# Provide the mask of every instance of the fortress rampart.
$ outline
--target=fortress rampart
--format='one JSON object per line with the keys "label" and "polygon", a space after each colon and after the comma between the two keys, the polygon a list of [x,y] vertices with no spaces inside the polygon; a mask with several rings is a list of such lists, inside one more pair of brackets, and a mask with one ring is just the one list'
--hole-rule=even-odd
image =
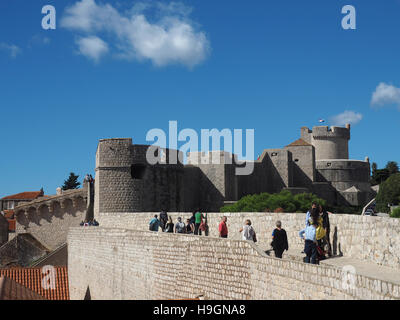
{"label": "fortress rampart", "polygon": [[[400,271],[400,219],[352,215],[332,214],[330,218],[331,230],[330,237],[335,255],[340,255],[384,266],[395,268]],[[213,237],[218,237],[218,225],[222,216],[228,216],[229,239],[241,240],[239,230],[243,225],[245,219],[250,219],[257,233],[258,245],[268,247],[271,241],[271,235],[277,220],[282,220],[283,228],[288,232],[289,247],[298,248],[301,252],[304,244],[298,235],[299,231],[304,228],[305,220],[305,214],[297,213],[208,213],[209,235]],[[102,213],[96,218],[100,223],[100,227],[112,227],[147,231],[149,222],[155,213]],[[191,213],[169,213],[175,223],[178,216],[189,218]]]}
{"label": "fortress rampart", "polygon": [[68,259],[69,287],[71,299],[83,299],[88,292],[92,299],[152,299],[193,299],[201,295],[206,299],[305,299],[400,299],[399,284],[358,275],[348,284],[341,268],[321,265],[313,265],[300,262],[270,257],[258,249],[254,243],[243,241],[170,234],[114,228],[72,228],[68,236]]}
{"label": "fortress rampart", "polygon": [[152,147],[143,145],[132,145],[132,139],[106,139],[100,140],[96,154],[95,201],[94,209],[95,213],[100,211],[113,212],[134,212],[158,210],[174,210],[178,211],[183,209],[182,181],[183,179],[183,165],[176,161],[175,164],[169,164],[169,160],[174,152],[178,158],[177,151],[159,148],[154,151],[155,156],[160,160],[161,164],[150,165],[147,161],[146,157],[147,151]]}

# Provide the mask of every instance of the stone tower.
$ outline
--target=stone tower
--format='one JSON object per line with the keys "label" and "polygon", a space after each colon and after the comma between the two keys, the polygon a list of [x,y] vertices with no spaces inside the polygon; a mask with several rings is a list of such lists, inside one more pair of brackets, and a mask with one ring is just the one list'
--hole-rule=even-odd
{"label": "stone tower", "polygon": [[151,146],[143,145],[132,145],[132,138],[118,138],[116,139],[103,139],[99,141],[96,156],[95,201],[94,211],[95,217],[104,213],[147,212],[155,212],[163,210],[170,211],[177,211],[182,209],[183,199],[182,191],[183,165],[179,163],[169,165],[170,153],[178,151],[159,148],[155,150],[161,162],[153,165],[147,163],[146,154]]}
{"label": "stone tower", "polygon": [[346,124],[346,127],[338,127],[334,126],[330,128],[327,126],[317,126],[310,130],[306,127],[301,127],[301,138],[305,141],[311,144],[315,147],[315,154],[316,160],[343,159],[349,159],[348,142],[350,139],[350,124]]}

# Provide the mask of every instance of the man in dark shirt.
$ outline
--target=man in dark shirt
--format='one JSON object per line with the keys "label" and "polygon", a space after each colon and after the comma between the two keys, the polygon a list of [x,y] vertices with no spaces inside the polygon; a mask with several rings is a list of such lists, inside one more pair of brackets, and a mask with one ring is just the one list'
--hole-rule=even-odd
{"label": "man in dark shirt", "polygon": [[162,211],[160,214],[160,222],[162,231],[165,232],[166,228],[166,226],[168,219],[168,215],[166,211]]}
{"label": "man in dark shirt", "polygon": [[289,248],[288,244],[287,235],[285,230],[281,228],[281,221],[277,221],[276,224],[276,230],[275,228],[272,234],[272,238],[273,240],[271,244],[274,250],[275,256],[275,257],[279,258],[283,258],[282,257],[283,252]]}

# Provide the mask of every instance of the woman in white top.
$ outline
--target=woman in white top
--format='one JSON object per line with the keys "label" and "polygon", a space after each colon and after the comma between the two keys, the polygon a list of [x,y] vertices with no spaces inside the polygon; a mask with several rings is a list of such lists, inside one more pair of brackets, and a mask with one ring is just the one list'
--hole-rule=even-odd
{"label": "woman in white top", "polygon": [[250,240],[255,242],[255,233],[254,229],[251,225],[251,222],[248,218],[245,222],[244,226],[238,231],[242,233],[242,239],[245,240]]}

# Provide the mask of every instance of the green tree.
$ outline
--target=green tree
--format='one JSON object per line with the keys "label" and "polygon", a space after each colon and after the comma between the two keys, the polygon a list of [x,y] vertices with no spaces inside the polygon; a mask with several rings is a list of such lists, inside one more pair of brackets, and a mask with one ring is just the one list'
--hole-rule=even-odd
{"label": "green tree", "polygon": [[390,175],[392,175],[398,173],[399,173],[399,167],[397,163],[398,162],[393,161],[389,161],[386,166],[385,169],[387,169]]}
{"label": "green tree", "polygon": [[61,187],[63,191],[64,190],[78,189],[78,188],[81,184],[82,183],[78,182],[79,175],[76,175],[72,172],[71,172],[67,180],[65,180],[63,186]]}
{"label": "green tree", "polygon": [[383,212],[389,213],[389,209],[388,204],[392,204],[395,205],[399,204],[400,200],[400,172],[391,176],[384,182],[380,186],[378,194],[376,198],[377,207],[378,211]]}
{"label": "green tree", "polygon": [[400,208],[395,208],[397,209],[394,209],[392,213],[391,212],[390,217],[395,218],[400,218]]}
{"label": "green tree", "polygon": [[264,212],[267,210],[272,212],[281,207],[286,212],[305,212],[311,207],[311,203],[315,201],[325,207],[326,201],[310,193],[306,193],[294,195],[291,192],[284,190],[279,193],[273,194],[265,193],[245,196],[236,203],[232,205],[223,206],[220,210],[222,212]]}

